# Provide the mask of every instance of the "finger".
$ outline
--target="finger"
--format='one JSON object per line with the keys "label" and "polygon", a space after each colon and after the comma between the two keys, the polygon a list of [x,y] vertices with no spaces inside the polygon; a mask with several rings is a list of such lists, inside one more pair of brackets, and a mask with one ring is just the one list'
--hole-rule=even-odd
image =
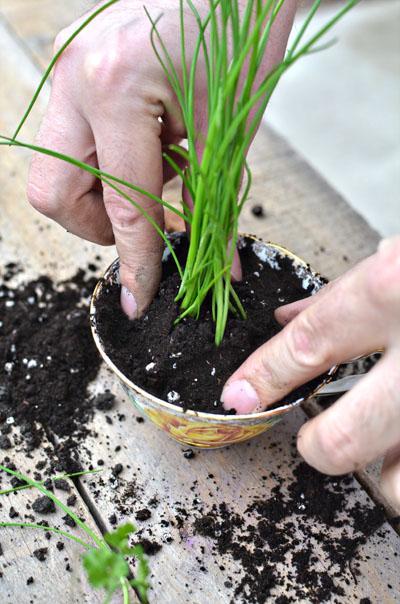
{"label": "finger", "polygon": [[[294,319],[277,335],[253,353],[228,381],[223,391],[221,399],[226,409],[235,409],[240,413],[248,413],[261,410],[278,400],[298,386],[323,373],[338,362],[361,355],[381,347],[387,328],[385,318],[379,313],[371,297],[367,281],[371,270],[376,270],[376,259],[372,257],[350,275],[345,275],[330,291],[323,295]],[[374,326],[374,329],[365,329],[366,325]]]}
{"label": "finger", "polygon": [[[388,453],[385,458],[382,470],[381,481],[381,485],[383,493],[396,510],[400,513],[400,445],[399,444]],[[399,442],[400,444],[400,435],[399,436]]]}
{"label": "finger", "polygon": [[[291,321],[304,310],[314,304],[333,290],[341,279],[340,277],[328,283],[327,283],[315,294],[289,304],[286,304],[276,309],[274,313],[276,320],[283,326],[287,324]],[[347,274],[351,273],[350,269]]]}
{"label": "finger", "polygon": [[[152,107],[146,103],[141,104],[139,99],[135,102],[121,94],[120,98],[112,98],[102,107],[102,111],[91,118],[91,124],[95,137],[99,165],[102,170],[129,182],[159,197],[162,193],[163,179],[162,157],[160,135],[160,126],[156,114],[152,112]],[[158,288],[161,272],[162,239],[155,229],[138,209],[108,186],[104,185],[103,190],[105,207],[111,222],[116,244],[120,259],[121,303],[124,310],[130,318],[135,318],[143,313],[153,298]],[[122,186],[120,188],[138,204],[163,228],[163,207],[156,202],[143,195]]]}
{"label": "finger", "polygon": [[[104,207],[101,191],[96,190],[97,185],[95,177],[77,167],[46,155],[34,154],[30,170],[27,193],[28,199],[35,209],[55,220],[70,232],[87,240],[104,245],[111,245],[114,241],[111,224]],[[93,136],[88,124],[70,102],[58,84],[57,77],[53,84],[53,90],[47,113],[42,123],[38,137],[38,144],[95,166],[97,162]]]}
{"label": "finger", "polygon": [[[274,314],[277,321],[282,325],[286,325],[301,312],[319,300],[333,289],[342,278],[340,277],[323,286],[323,287],[316,295],[288,304],[282,306],[276,309]],[[395,236],[381,240],[378,249],[378,253],[383,261],[382,264],[383,270],[387,269],[391,270],[392,265],[390,261],[395,253],[397,252],[395,251],[399,244],[400,238],[399,236]],[[349,270],[346,274],[348,276],[359,270],[360,265],[358,265]]]}
{"label": "finger", "polygon": [[316,302],[316,298],[322,294],[322,290],[316,294],[308,297],[294,302],[289,304],[284,305],[278,308],[274,311],[274,315],[279,324],[283,326],[289,323],[300,313],[307,308]]}
{"label": "finger", "polygon": [[179,216],[171,211],[167,209],[164,212],[165,230],[169,233],[177,232],[181,232],[185,231],[185,221]]}
{"label": "finger", "polygon": [[[177,176],[177,173],[173,167],[169,164],[167,160],[163,159],[163,180],[164,184],[168,182]],[[170,150],[166,149],[166,151],[168,154],[182,171],[184,171],[187,165],[186,160],[182,156],[177,153],[175,153]]]}
{"label": "finger", "polygon": [[297,445],[300,453],[308,463],[320,471],[329,474],[341,474],[362,469],[370,462],[380,457],[390,448],[399,443],[400,435],[400,376],[398,371],[400,356],[390,351],[357,385],[330,408],[304,425],[299,431]]}

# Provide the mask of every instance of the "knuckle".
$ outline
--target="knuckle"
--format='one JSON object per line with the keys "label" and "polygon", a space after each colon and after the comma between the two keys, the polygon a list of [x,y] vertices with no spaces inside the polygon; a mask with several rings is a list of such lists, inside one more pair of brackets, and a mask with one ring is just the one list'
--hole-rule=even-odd
{"label": "knuckle", "polygon": [[104,199],[108,216],[109,216],[110,220],[114,227],[118,227],[122,229],[126,227],[130,227],[137,222],[140,217],[140,212],[131,205],[128,201],[124,199],[116,193],[112,192],[105,193]]}
{"label": "knuckle", "polygon": [[289,381],[287,378],[286,373],[279,371],[279,365],[271,361],[271,356],[269,352],[267,352],[267,348],[261,347],[260,351],[255,360],[247,369],[246,374],[246,378],[252,383],[256,385],[258,391],[266,396],[272,392],[283,393],[287,392]]}
{"label": "knuckle", "polygon": [[[68,26],[60,31],[56,36],[53,45],[53,51],[56,55],[62,48],[75,31],[74,26]],[[62,57],[81,50],[83,42],[82,41],[82,35],[79,35],[73,39],[73,40],[62,53]]]}
{"label": "knuckle", "polygon": [[38,187],[34,181],[29,180],[26,193],[29,204],[36,210],[40,213],[51,218],[55,217],[56,209],[54,199],[50,194],[49,191],[42,187]]}
{"label": "knuckle", "polygon": [[376,305],[380,306],[400,301],[400,236],[388,241],[387,245],[376,254],[375,261],[375,270],[370,270],[367,275],[367,285],[368,293]]}
{"label": "knuckle", "polygon": [[115,55],[107,53],[100,49],[96,50],[90,50],[85,57],[84,68],[85,79],[93,90],[98,94],[103,90],[105,95],[107,94],[110,86],[115,87],[119,78],[119,60]]}
{"label": "knuckle", "polygon": [[[152,90],[160,72],[160,66],[153,53],[148,38],[136,27],[133,32],[125,28],[120,28],[108,35],[107,43],[102,46],[87,44],[83,59],[83,72],[85,80],[95,93],[99,101],[109,99],[110,90],[117,90],[119,95],[126,95],[136,98],[139,94],[143,96],[148,87]],[[130,51],[126,52],[127,47]]]}
{"label": "knuckle", "polygon": [[[328,468],[326,473],[338,474],[352,471],[362,466],[362,460],[358,459],[357,454],[358,447],[355,438],[354,432],[346,430],[344,423],[339,423],[331,418],[330,420],[324,419],[320,424],[316,432],[315,437],[317,440],[317,446],[321,453],[321,460],[327,460],[327,464]],[[323,467],[321,471],[326,471]]]}
{"label": "knuckle", "polygon": [[324,327],[316,314],[305,311],[287,326],[287,346],[289,355],[294,365],[306,371],[315,370],[333,364],[332,353],[324,335]]}
{"label": "knuckle", "polygon": [[60,51],[62,47],[65,43],[67,41],[68,37],[67,29],[66,28],[61,30],[60,31],[56,36],[53,45],[53,53],[56,54]]}
{"label": "knuckle", "polygon": [[109,36],[106,45],[100,48],[98,46],[90,48],[87,52],[84,61],[84,67],[86,80],[97,90],[103,90],[105,94],[109,94],[109,86],[121,86],[123,82],[129,82],[132,78],[132,73],[128,77],[129,64],[132,63],[132,56],[126,53],[127,44],[126,35],[123,30],[119,30]]}

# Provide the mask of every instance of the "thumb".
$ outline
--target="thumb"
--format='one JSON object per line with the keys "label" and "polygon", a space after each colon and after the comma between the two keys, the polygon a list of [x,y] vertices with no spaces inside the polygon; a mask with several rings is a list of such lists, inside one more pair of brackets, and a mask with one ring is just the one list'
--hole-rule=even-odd
{"label": "thumb", "polygon": [[[109,186],[105,184],[103,188],[104,204],[111,223],[120,260],[121,304],[124,311],[132,319],[139,317],[151,302],[158,288],[161,275],[162,239],[154,227],[138,209]],[[147,115],[124,115],[119,130],[118,125],[121,121],[120,115],[113,114],[112,119],[103,120],[93,128],[95,135],[99,167],[103,170],[131,183],[161,198],[163,183],[162,153],[158,121]],[[162,230],[164,225],[163,209],[161,205],[147,197],[121,185],[117,186],[151,216]],[[126,124],[134,124],[135,128],[128,133]]]}

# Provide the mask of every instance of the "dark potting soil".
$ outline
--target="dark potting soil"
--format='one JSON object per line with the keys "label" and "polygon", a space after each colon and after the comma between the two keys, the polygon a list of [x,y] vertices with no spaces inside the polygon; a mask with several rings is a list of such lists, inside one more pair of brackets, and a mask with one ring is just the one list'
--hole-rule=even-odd
{"label": "dark potting soil", "polygon": [[55,503],[48,497],[46,495],[40,496],[32,502],[32,508],[36,513],[43,514],[56,513],[56,508]]}
{"label": "dark potting soil", "polygon": [[[0,429],[2,436],[1,447],[8,450],[15,440],[14,425],[19,426],[25,449],[29,450],[39,446],[44,436],[51,441],[57,440],[56,446],[60,469],[71,472],[81,469],[76,456],[76,443],[87,435],[87,422],[99,401],[88,393],[87,387],[96,376],[101,363],[90,333],[88,303],[96,281],[93,277],[87,280],[84,271],[80,270],[70,281],[56,284],[45,276],[14,288],[5,283],[0,286]],[[110,397],[106,392],[99,405],[110,405]]]}
{"label": "dark potting soil", "polygon": [[[162,399],[196,411],[226,414],[219,399],[223,385],[230,376],[248,356],[262,344],[274,336],[282,329],[273,316],[274,310],[281,305],[301,299],[311,294],[313,284],[304,289],[302,279],[296,275],[292,260],[279,255],[279,269],[273,268],[267,259],[261,259],[253,250],[253,239],[245,239],[239,251],[243,269],[243,280],[234,286],[247,314],[247,321],[231,315],[228,320],[225,336],[220,346],[216,347],[214,341],[214,327],[210,303],[206,300],[199,320],[188,317],[173,326],[179,315],[179,307],[174,301],[179,288],[180,280],[171,255],[164,264],[162,279],[158,294],[143,317],[135,321],[129,321],[120,308],[120,287],[116,284],[105,284],[97,304],[97,321],[99,333],[109,357],[128,378],[148,392]],[[272,407],[307,397],[320,382],[319,378],[295,390]],[[176,246],[177,256],[183,265],[187,252],[187,240],[181,238]]]}
{"label": "dark potting soil", "polygon": [[42,547],[44,548],[39,548],[33,551],[33,555],[40,561],[43,562],[46,560],[48,553],[48,548]]}
{"label": "dark potting soil", "polygon": [[[383,509],[356,501],[353,505],[348,504],[354,491],[351,477],[326,477],[302,462],[293,469],[293,479],[286,492],[278,483],[265,498],[253,500],[244,515],[237,514],[224,503],[214,504],[208,508],[199,504],[197,517],[193,524],[194,533],[210,539],[216,559],[220,565],[227,556],[241,565],[242,571],[240,577],[229,577],[229,587],[233,588],[232,602],[245,602],[249,604],[264,604],[271,601],[284,603],[305,601],[317,604],[324,602],[341,602],[345,595],[344,586],[357,582],[360,564],[363,559],[362,547],[372,535],[378,532],[385,520]],[[291,596],[283,595],[276,599],[273,595],[277,590]],[[310,519],[314,529],[310,532]],[[380,536],[384,538],[384,530]]]}
{"label": "dark potting soil", "polygon": [[[225,502],[220,492],[221,484],[214,474],[206,473],[198,460],[204,453],[184,462],[191,464],[195,478],[173,503],[152,496],[159,488],[159,476],[142,483],[140,469],[134,470],[129,483],[122,478],[114,497],[115,512],[113,520],[115,525],[135,509],[140,514],[144,506],[157,510],[150,518],[140,522],[132,543],[141,543],[149,555],[157,555],[161,546],[168,558],[168,545],[172,542],[182,542],[182,555],[190,555],[197,571],[208,573],[211,581],[218,568],[224,578],[225,593],[231,603],[262,604],[277,602],[283,604],[305,601],[315,604],[347,601],[359,580],[363,563],[368,557],[372,547],[362,548],[372,536],[376,544],[381,539],[385,544],[386,534],[384,511],[366,498],[360,498],[354,480],[349,476],[329,477],[321,474],[295,458],[295,436],[290,447],[294,455],[286,459],[285,477],[267,470],[260,477],[261,487],[256,495],[241,490],[241,476],[229,475],[230,489],[237,482],[238,503],[234,506]],[[273,441],[264,446],[265,458],[283,451],[286,446]],[[182,585],[190,602],[192,585],[190,581]],[[104,485],[104,477],[99,476],[99,495]],[[362,587],[354,590],[363,597]],[[248,502],[242,506],[242,497]]]}
{"label": "dark potting soil", "polygon": [[[351,495],[354,489],[350,478],[329,478],[296,461],[294,441],[292,461],[288,463],[293,475],[291,482],[267,470],[268,477],[277,486],[248,494],[248,509],[239,514],[219,497],[217,484],[213,499],[207,498],[205,484],[217,481],[211,473],[204,477],[196,465],[204,453],[182,450],[182,464],[193,464],[194,483],[182,491],[181,500],[169,505],[158,495],[160,477],[155,475],[149,483],[143,484],[140,468],[133,470],[113,456],[111,477],[96,475],[102,490],[106,479],[115,491],[113,525],[138,511],[139,530],[133,539],[143,544],[149,555],[157,556],[160,549],[168,554],[168,545],[172,540],[192,543],[192,534],[199,535],[189,548],[196,547],[198,569],[213,574],[215,564],[225,575],[225,588],[232,602],[258,604],[273,601],[279,604],[298,601],[321,602],[345,601],[344,591],[356,583],[365,554],[362,547],[372,535],[385,537],[383,511],[369,502],[361,503]],[[79,275],[63,287],[63,292],[47,278],[37,280],[20,288],[0,288],[0,431],[10,439],[11,448],[0,452],[5,456],[12,455],[17,436],[14,426],[19,426],[28,449],[40,445],[41,437],[55,435],[67,445],[68,456],[77,448],[77,442],[87,434],[87,422],[95,409],[105,412],[112,411],[115,398],[108,392],[92,398],[87,392],[87,386],[97,373],[99,358],[90,338],[86,298],[94,284]],[[10,517],[43,524],[48,502],[44,500],[28,510],[6,505],[6,512]],[[63,542],[43,541],[49,546],[35,549],[34,555],[38,565],[46,559],[52,549],[62,550]],[[54,469],[47,467],[47,461],[38,461],[35,467],[34,478],[40,480],[49,473],[54,476]],[[51,356],[56,362],[29,367],[30,380],[25,380],[28,369],[23,358],[39,360]],[[63,372],[69,386],[58,399],[59,371]],[[67,490],[65,481],[53,480],[46,488]],[[11,469],[25,471],[6,457],[0,460]],[[49,455],[64,455],[65,448],[49,448]],[[37,286],[44,291],[32,304],[28,300],[36,291]],[[70,457],[65,457],[63,469],[73,472]],[[68,374],[71,366],[85,368],[80,374]],[[276,455],[276,442],[264,446]],[[4,369],[5,363],[14,363],[11,374]],[[22,483],[14,476],[9,483],[15,487]],[[53,408],[60,399],[66,404],[64,408]],[[67,503],[74,506],[76,495],[71,495]],[[75,318],[74,329],[70,324],[70,312]],[[23,399],[36,405],[20,405]],[[52,320],[58,326],[53,335]],[[186,584],[189,601],[191,585]],[[237,483],[239,499],[243,496]],[[39,320],[43,312],[49,317]],[[212,547],[213,559],[207,555]],[[34,313],[29,306],[37,306]],[[27,390],[33,383],[35,390]]]}

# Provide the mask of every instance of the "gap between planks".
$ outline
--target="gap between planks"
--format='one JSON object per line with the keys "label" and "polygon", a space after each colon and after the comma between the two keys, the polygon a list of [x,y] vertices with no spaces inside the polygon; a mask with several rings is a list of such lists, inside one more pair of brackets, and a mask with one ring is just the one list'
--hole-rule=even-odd
{"label": "gap between planks", "polygon": [[[293,155],[290,149],[272,133],[264,131],[259,136],[252,153],[254,163],[259,177],[255,196],[262,201],[267,197],[268,222],[263,224],[252,219],[249,209],[245,213],[243,221],[245,230],[253,231],[257,228],[259,234],[266,233],[268,237],[282,242],[282,233],[286,238],[285,243],[315,263],[332,276],[339,273],[347,264],[340,255],[348,252],[351,263],[374,250],[377,236],[355,213],[346,209],[344,202],[337,197],[337,204],[332,205],[333,192],[319,178],[319,186],[315,184],[316,176],[308,167],[297,162],[289,178],[287,173]],[[77,261],[82,252],[83,246],[73,245],[73,256]],[[332,233],[332,223],[338,220],[342,230],[337,235]],[[329,253],[327,259],[319,249],[321,241],[326,244]],[[299,212],[304,231],[299,233],[298,218],[295,211]],[[311,213],[311,218],[304,227],[305,212]],[[298,194],[296,202],[287,199],[289,193],[293,197]],[[303,198],[307,192],[312,195],[311,201]],[[267,161],[268,169],[267,182],[264,174]],[[61,237],[64,245],[71,240]],[[264,147],[266,142],[270,145],[270,151]],[[323,215],[330,216],[331,220],[324,219]],[[287,216],[290,212],[294,213],[294,217]],[[303,201],[306,208],[302,208]],[[58,270],[55,266],[52,271]]]}
{"label": "gap between planks", "polygon": [[[20,602],[26,604],[33,599],[40,604],[47,604],[51,599],[56,602],[68,601],[69,604],[100,604],[103,599],[101,593],[94,591],[88,584],[81,562],[81,556],[84,552],[82,546],[65,537],[51,533],[50,541],[46,539],[45,532],[40,529],[12,527],[6,528],[0,527],[0,541],[4,553],[0,558],[0,567],[4,574],[0,581],[2,602]],[[48,463],[48,457],[45,449],[53,450],[52,444],[44,439],[41,450],[36,450],[27,454],[19,444],[22,440],[18,429],[14,429],[11,438],[15,443],[12,449],[2,452],[1,462],[8,456],[23,474],[32,475],[38,462],[42,461]],[[31,504],[41,494],[34,488],[30,488],[0,496],[0,517],[3,522],[13,521],[8,516],[12,505],[20,515],[14,521],[26,521],[26,514],[31,515]],[[42,520],[48,521],[50,526],[55,526],[90,542],[90,538],[80,529],[67,527],[62,518],[65,513],[57,508],[56,513],[45,515],[33,514],[34,518],[27,521],[36,523]],[[71,493],[54,490],[57,497],[65,503],[68,495],[76,494],[77,501],[72,509],[87,522],[90,528],[99,534],[98,528],[94,522],[84,502],[70,480]],[[48,555],[44,562],[37,560],[32,553],[35,549],[48,547]],[[10,477],[5,472],[1,472],[0,489],[11,488]],[[55,547],[58,541],[64,542],[64,548],[61,552]],[[26,581],[31,575],[34,579],[33,584],[27,585]],[[72,573],[66,569],[67,563],[72,567]]]}
{"label": "gap between planks", "polygon": [[[264,225],[262,221],[255,221],[247,206],[242,219],[243,230],[256,231],[266,239],[272,239],[281,242],[283,232],[286,239],[284,243],[309,260],[331,278],[346,269],[346,257],[351,264],[373,251],[379,238],[377,234],[354,212],[345,203],[306,163],[299,159],[293,163],[294,152],[278,137],[271,132],[262,129],[251,152],[251,158],[255,174],[254,193],[262,203],[264,195],[269,197],[267,203],[268,220]],[[37,43],[46,31],[47,40],[53,38],[57,32],[94,3],[88,0],[75,0],[67,4],[57,4],[55,11],[49,12],[49,0],[12,1],[0,0],[0,6],[11,33],[24,52],[29,54],[35,65],[47,63],[50,57],[51,47],[49,43],[43,44]],[[309,237],[298,237],[298,214],[312,213],[314,201],[303,200],[307,190],[322,208],[315,212],[315,220],[303,220],[304,225],[310,222],[316,226],[318,237],[308,225],[303,227]],[[374,498],[380,491],[374,475],[365,474],[364,484],[369,484],[369,490]],[[341,224],[341,231],[332,233],[332,223]],[[300,199],[294,202],[285,200],[288,193]],[[320,251],[321,239],[326,244],[326,255]],[[293,216],[293,220],[288,218],[288,209]],[[282,222],[281,209],[285,216]],[[267,175],[263,176],[267,165]]]}
{"label": "gap between planks", "polygon": [[[255,175],[253,196],[263,203],[263,197],[267,197],[267,222],[255,221],[250,212],[250,202],[242,217],[242,230],[252,232],[256,230],[261,237],[281,242],[285,233],[284,243],[309,260],[326,275],[334,277],[356,261],[374,251],[379,237],[311,168],[301,159],[293,160],[296,155],[284,141],[266,129],[261,129],[251,153],[252,164]],[[23,0],[0,0],[0,9],[15,41],[34,63],[39,77],[37,56],[42,65],[48,62],[51,49],[50,44],[37,44],[45,31],[47,38],[53,38],[57,32],[94,3],[88,0],[75,0],[67,5],[57,3],[55,11],[49,13],[49,0]],[[373,498],[379,492],[379,486],[373,474],[366,474]],[[51,244],[59,247],[58,227],[52,225],[56,234]],[[299,235],[299,222],[303,222],[304,236]],[[315,215],[304,219],[306,212],[312,214],[316,202]],[[339,233],[331,224],[340,224]],[[321,251],[321,240],[325,245],[325,253]],[[312,196],[313,200],[303,198],[307,194]],[[62,250],[58,250],[58,256],[63,259]],[[29,128],[31,134],[37,129]],[[287,201],[288,193],[293,198]]]}
{"label": "gap between planks", "polygon": [[[379,468],[376,468],[376,471],[371,468],[370,470],[367,469],[354,472],[355,477],[362,487],[373,501],[384,509],[388,521],[400,537],[400,531],[399,514],[383,494],[377,483],[379,480]],[[318,400],[314,398],[309,400],[301,406],[309,418],[315,417],[326,410],[319,405]]]}

